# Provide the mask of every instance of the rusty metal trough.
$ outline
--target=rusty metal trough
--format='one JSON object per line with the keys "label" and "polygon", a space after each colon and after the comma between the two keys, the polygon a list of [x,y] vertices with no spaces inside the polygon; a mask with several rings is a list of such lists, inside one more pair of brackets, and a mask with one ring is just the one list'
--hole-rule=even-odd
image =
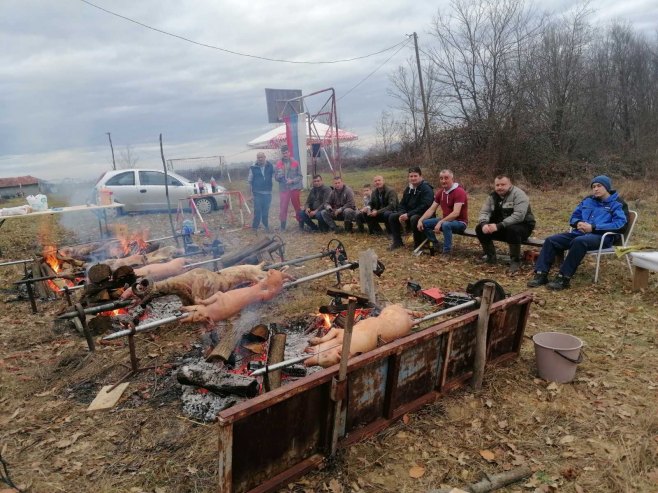
{"label": "rusty metal trough", "polygon": [[[347,369],[347,386],[332,388],[332,382],[338,371],[338,364],[219,413],[219,493],[270,492],[316,467],[330,455],[333,423],[344,422],[344,428],[338,430],[338,447],[345,447],[380,431],[405,414],[432,402],[446,393],[467,383],[473,371],[478,310],[476,310],[422,330],[350,360]],[[518,357],[533,295],[525,292],[493,304],[490,312],[487,341],[487,365]],[[334,420],[334,400],[342,399],[343,420]]]}

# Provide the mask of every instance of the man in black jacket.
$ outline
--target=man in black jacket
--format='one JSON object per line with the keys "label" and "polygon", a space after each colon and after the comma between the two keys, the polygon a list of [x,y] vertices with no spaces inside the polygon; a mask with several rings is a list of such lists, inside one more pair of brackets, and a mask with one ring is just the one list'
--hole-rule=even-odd
{"label": "man in black jacket", "polygon": [[417,222],[432,204],[434,196],[432,187],[422,177],[422,173],[420,167],[411,167],[408,171],[408,178],[409,184],[405,189],[397,212],[390,214],[389,219],[389,225],[392,236],[392,242],[388,250],[394,250],[403,246],[402,234],[402,227],[406,226],[408,231],[412,230],[414,238],[414,248],[418,247],[422,242],[425,236],[423,232],[417,230]]}
{"label": "man in black jacket", "polygon": [[365,232],[364,223],[368,224],[368,232],[372,235],[384,233],[379,223],[383,222],[388,233],[390,233],[390,229],[388,224],[389,216],[398,209],[398,199],[396,191],[384,183],[384,178],[380,175],[373,177],[374,191],[371,193],[370,200],[366,206],[358,213],[356,218],[357,228],[359,232]]}
{"label": "man in black jacket", "polygon": [[[306,225],[313,231],[319,231],[326,228],[320,218],[320,214],[327,203],[332,190],[329,186],[324,185],[322,177],[318,174],[313,176],[312,183],[312,187],[305,203],[304,208],[300,213],[300,220],[299,225],[302,231]],[[314,224],[314,219],[318,221],[318,225]]]}

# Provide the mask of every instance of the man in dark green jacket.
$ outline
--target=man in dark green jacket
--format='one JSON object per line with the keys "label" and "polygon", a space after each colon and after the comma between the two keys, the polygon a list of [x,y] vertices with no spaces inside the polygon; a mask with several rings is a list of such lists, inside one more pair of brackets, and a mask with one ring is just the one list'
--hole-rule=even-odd
{"label": "man in dark green jacket", "polygon": [[422,242],[425,237],[424,233],[417,230],[417,223],[420,218],[432,204],[434,196],[433,189],[427,182],[423,180],[421,168],[416,166],[408,169],[408,178],[409,184],[405,189],[397,212],[391,213],[389,217],[389,225],[392,236],[392,242],[388,250],[394,250],[403,246],[402,235],[402,227],[406,225],[407,231],[413,231],[414,241],[414,248],[418,247]]}

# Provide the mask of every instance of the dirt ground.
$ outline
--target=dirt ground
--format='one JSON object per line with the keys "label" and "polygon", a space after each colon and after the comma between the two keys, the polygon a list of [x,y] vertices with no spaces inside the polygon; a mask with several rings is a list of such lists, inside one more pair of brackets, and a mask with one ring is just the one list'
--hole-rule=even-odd
{"label": "dirt ground", "polygon": [[[630,276],[623,260],[605,259],[600,283],[592,285],[593,261],[587,260],[576,275],[571,289],[556,294],[541,288],[535,291],[545,305],[533,304],[520,357],[507,365],[487,369],[483,390],[476,394],[466,388],[411,414],[373,438],[350,447],[322,469],[308,474],[280,491],[311,492],[424,492],[449,485],[457,488],[480,480],[484,473],[498,473],[526,464],[534,471],[532,477],[500,491],[515,492],[658,492],[658,360],[656,352],[658,317],[658,276],[652,274],[647,292],[632,293]],[[39,313],[32,314],[28,302],[16,302],[13,282],[22,278],[22,267],[0,268],[0,451],[11,479],[23,490],[35,492],[79,491],[112,492],[207,492],[217,490],[217,425],[194,422],[182,415],[179,389],[168,363],[197,350],[204,328],[176,323],[138,337],[138,353],[143,364],[158,364],[161,368],[133,377],[118,406],[107,412],[85,411],[101,387],[116,382],[125,371],[128,355],[126,344],[100,345],[94,354],[87,353],[85,340],[67,324],[53,323],[54,315],[65,306],[63,301],[39,302]],[[419,306],[406,292],[406,280],[449,291],[463,291],[468,283],[484,278],[495,279],[512,295],[523,291],[532,269],[527,264],[521,276],[507,277],[504,264],[483,268],[474,261],[481,255],[475,239],[457,238],[453,257],[412,257],[410,247],[388,253],[386,240],[342,234],[349,256],[356,259],[359,251],[373,247],[387,269],[376,285],[382,300]],[[58,217],[7,222],[0,231],[1,262],[31,257],[44,243],[69,244],[98,235],[97,222],[81,213],[72,226],[61,226]],[[571,384],[550,384],[537,378],[531,336],[543,331],[561,331],[583,339],[586,357]],[[271,304],[267,322],[283,322],[313,313],[328,300],[324,292],[333,278],[324,278],[285,292]],[[534,237],[561,231],[583,191],[575,189],[557,192],[529,191],[539,225]],[[621,183],[620,188],[640,217],[634,241],[658,247],[658,194],[647,182]],[[333,236],[298,232],[296,226],[283,234],[288,259],[321,250]],[[132,231],[149,229],[152,238],[171,234],[166,214],[143,214],[118,218]],[[221,212],[207,215],[210,230],[219,234],[230,252],[249,244],[262,235],[246,230],[226,234]],[[328,260],[314,260],[290,270],[299,277],[331,267]],[[470,217],[473,223],[485,195],[482,189],[471,193]]]}

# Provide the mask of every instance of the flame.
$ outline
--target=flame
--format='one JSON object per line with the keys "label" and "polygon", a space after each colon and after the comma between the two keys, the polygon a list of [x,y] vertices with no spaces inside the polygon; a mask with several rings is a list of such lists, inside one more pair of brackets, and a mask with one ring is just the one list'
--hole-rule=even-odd
{"label": "flame", "polygon": [[115,316],[127,314],[129,313],[127,309],[123,308],[119,308],[114,310],[102,312],[98,315],[105,316]]}
{"label": "flame", "polygon": [[148,250],[148,245],[147,241],[149,232],[148,229],[142,230],[131,234],[125,224],[119,224],[114,227],[115,235],[120,245],[120,249],[126,256]]}
{"label": "flame", "polygon": [[42,256],[45,262],[52,268],[55,273],[59,273],[61,269],[61,265],[57,256],[57,250],[56,246],[52,245],[48,245],[43,248]]}
{"label": "flame", "polygon": [[322,313],[318,314],[322,321],[322,324],[324,328],[330,328],[332,324],[332,320],[330,315],[325,313]]}

